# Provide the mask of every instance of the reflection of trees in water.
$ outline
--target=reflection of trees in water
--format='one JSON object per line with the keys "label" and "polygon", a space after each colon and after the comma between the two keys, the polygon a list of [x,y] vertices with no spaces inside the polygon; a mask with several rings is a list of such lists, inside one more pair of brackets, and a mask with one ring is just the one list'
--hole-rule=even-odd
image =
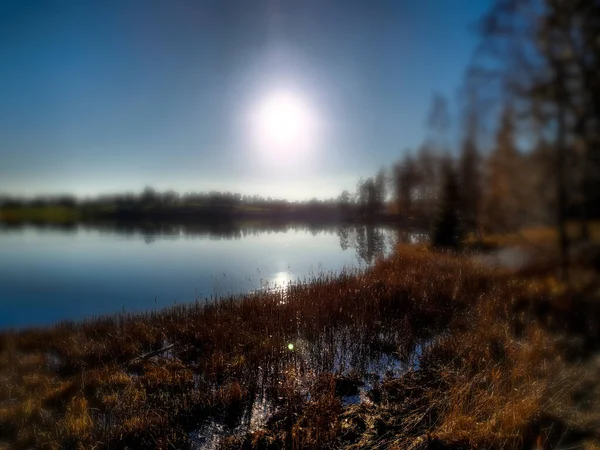
{"label": "reflection of trees in water", "polygon": [[179,223],[143,221],[98,221],[94,222],[55,224],[40,223],[18,224],[0,224],[0,231],[21,230],[31,226],[41,230],[50,230],[54,232],[76,233],[81,229],[95,231],[102,233],[123,235],[128,237],[141,236],[148,245],[159,239],[198,238],[207,238],[213,240],[238,240],[251,236],[267,235],[291,232],[308,232],[315,236],[325,234],[338,236],[341,250],[354,249],[359,260],[370,264],[386,254],[386,250],[393,248],[396,242],[415,243],[427,238],[427,234],[379,227],[372,225],[349,225],[309,223],[259,222],[195,222]]}
{"label": "reflection of trees in water", "polygon": [[349,227],[345,226],[343,226],[338,229],[338,234],[340,241],[340,245],[341,249],[345,251],[350,247],[349,234]]}
{"label": "reflection of trees in water", "polygon": [[148,243],[152,242],[158,237],[178,236],[195,237],[205,237],[212,240],[238,240],[250,236],[258,236],[264,234],[270,235],[273,234],[302,231],[308,231],[314,236],[324,233],[332,234],[336,231],[334,225],[329,226],[309,224],[271,223],[217,223],[213,224],[199,223],[190,223],[181,225],[169,225],[151,226],[129,225],[125,228],[118,226],[111,225],[106,229],[120,233],[124,232],[128,234],[140,234],[144,235]]}
{"label": "reflection of trees in water", "polygon": [[340,242],[340,247],[344,250],[350,248],[354,248],[358,259],[368,264],[372,263],[379,258],[384,256],[386,248],[386,234],[384,230],[371,225],[366,225],[362,226],[342,226],[338,228],[338,235]]}
{"label": "reflection of trees in water", "polygon": [[21,231],[31,227],[40,230],[48,230],[69,233],[76,233],[80,229],[84,230],[97,231],[101,233],[123,235],[127,237],[141,236],[148,245],[159,239],[176,239],[181,237],[194,238],[207,238],[213,240],[237,240],[250,236],[267,235],[291,232],[308,231],[314,236],[324,233],[333,234],[336,230],[336,224],[322,224],[274,222],[218,222],[194,222],[190,221],[182,223],[146,221],[127,221],[105,220],[107,221],[71,222],[63,224],[24,222],[15,224],[7,223],[0,223],[0,231]]}
{"label": "reflection of trees in water", "polygon": [[13,222],[0,222],[0,232],[7,231],[23,231],[26,226],[34,227],[40,231],[49,231],[67,234],[75,234],[77,231],[79,226],[77,222],[51,223],[40,221],[31,221],[27,224],[20,222],[15,223]]}
{"label": "reflection of trees in water", "polygon": [[385,246],[385,236],[381,230],[369,225],[370,226],[359,227],[357,230],[357,244],[356,251],[359,258],[368,264],[372,264],[375,260],[384,256]]}
{"label": "reflection of trees in water", "polygon": [[429,241],[429,234],[426,232],[413,231],[401,230],[397,230],[395,234],[396,240],[397,243],[408,244],[417,244]]}
{"label": "reflection of trees in water", "polygon": [[428,234],[424,232],[420,232],[378,227],[373,225],[351,226],[345,225],[337,228],[337,232],[341,249],[345,251],[351,247],[356,251],[356,255],[359,260],[369,264],[371,264],[382,257],[398,243],[413,244],[428,241]]}

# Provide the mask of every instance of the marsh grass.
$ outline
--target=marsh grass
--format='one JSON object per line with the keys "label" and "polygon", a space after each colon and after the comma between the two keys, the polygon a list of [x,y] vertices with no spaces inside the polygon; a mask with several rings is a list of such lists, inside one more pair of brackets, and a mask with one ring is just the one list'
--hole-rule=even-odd
{"label": "marsh grass", "polygon": [[[15,448],[193,448],[194,436],[213,423],[221,434],[217,444],[224,448],[325,448],[349,446],[419,448],[434,444],[458,447],[515,448],[549,437],[533,425],[541,413],[565,401],[568,382],[557,380],[564,364],[556,334],[581,305],[578,297],[543,271],[526,277],[511,272],[477,266],[469,258],[430,252],[422,247],[399,247],[394,255],[366,270],[320,275],[307,282],[288,285],[284,290],[264,291],[141,314],[113,316],[0,335],[0,439]],[[343,395],[351,395],[366,380],[369,388],[364,401],[344,406]],[[377,373],[378,360],[397,360],[401,372]],[[139,357],[168,346],[169,350],[147,358]],[[582,338],[593,342],[593,335],[583,333]],[[257,402],[263,406],[263,413],[256,413]],[[588,292],[595,281],[588,281]]]}

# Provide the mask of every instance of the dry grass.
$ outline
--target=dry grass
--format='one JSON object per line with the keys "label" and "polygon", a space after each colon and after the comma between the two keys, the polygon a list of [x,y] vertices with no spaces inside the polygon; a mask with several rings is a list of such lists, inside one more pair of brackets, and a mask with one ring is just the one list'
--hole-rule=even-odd
{"label": "dry grass", "polygon": [[[281,292],[268,292],[137,315],[102,318],[78,324],[64,323],[50,328],[0,334],[0,439],[15,448],[185,448],[191,445],[190,433],[213,421],[238,432],[220,442],[223,447],[329,448],[350,446],[415,448],[435,444],[457,447],[516,448],[553,439],[540,425],[543,413],[567,402],[566,393],[572,391],[563,355],[566,339],[556,340],[557,333],[579,326],[575,313],[593,291],[594,281],[588,281],[578,295],[555,282],[549,274],[539,273],[536,279],[476,266],[466,258],[402,246],[393,257],[364,272],[321,277]],[[341,375],[365,378],[382,355],[408,362],[420,344],[427,343],[418,365],[404,374],[377,380],[368,394],[372,402],[343,407],[340,397]],[[239,428],[248,418],[256,398],[268,399],[273,414],[259,426]],[[576,335],[593,348],[593,327]],[[167,351],[145,359],[138,356],[169,346]],[[596,314],[597,306],[591,302],[586,314]]]}

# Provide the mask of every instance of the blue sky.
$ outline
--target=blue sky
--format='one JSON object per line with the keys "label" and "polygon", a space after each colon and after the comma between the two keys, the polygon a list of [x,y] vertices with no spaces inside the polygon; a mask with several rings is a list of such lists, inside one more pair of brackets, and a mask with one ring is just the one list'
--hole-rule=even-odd
{"label": "blue sky", "polygon": [[[398,159],[406,147],[417,147],[425,136],[425,117],[435,91],[454,99],[477,40],[468,27],[488,8],[489,0],[258,0],[164,1],[155,0],[53,1],[3,0],[0,9],[0,193],[27,195],[70,192],[80,195],[140,190],[145,186],[183,191],[223,190],[293,199],[335,196],[344,189],[354,190],[357,180]],[[319,133],[304,158],[276,148],[267,153],[256,151],[247,118],[271,92],[291,91],[307,105],[319,124]]]}

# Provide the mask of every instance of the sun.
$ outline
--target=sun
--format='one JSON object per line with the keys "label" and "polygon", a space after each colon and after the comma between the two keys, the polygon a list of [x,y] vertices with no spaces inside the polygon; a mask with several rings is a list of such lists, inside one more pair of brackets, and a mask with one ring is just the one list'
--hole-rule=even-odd
{"label": "sun", "polygon": [[254,130],[257,143],[262,151],[273,157],[278,156],[297,157],[299,153],[306,152],[314,145],[316,134],[316,116],[306,99],[297,93],[285,90],[272,91],[262,99],[257,108],[254,117]]}
{"label": "sun", "polygon": [[266,98],[260,107],[258,115],[258,121],[259,133],[267,140],[277,145],[287,146],[302,139],[303,135],[309,131],[310,121],[310,113],[307,107],[299,97],[288,92],[279,92],[272,94]]}

